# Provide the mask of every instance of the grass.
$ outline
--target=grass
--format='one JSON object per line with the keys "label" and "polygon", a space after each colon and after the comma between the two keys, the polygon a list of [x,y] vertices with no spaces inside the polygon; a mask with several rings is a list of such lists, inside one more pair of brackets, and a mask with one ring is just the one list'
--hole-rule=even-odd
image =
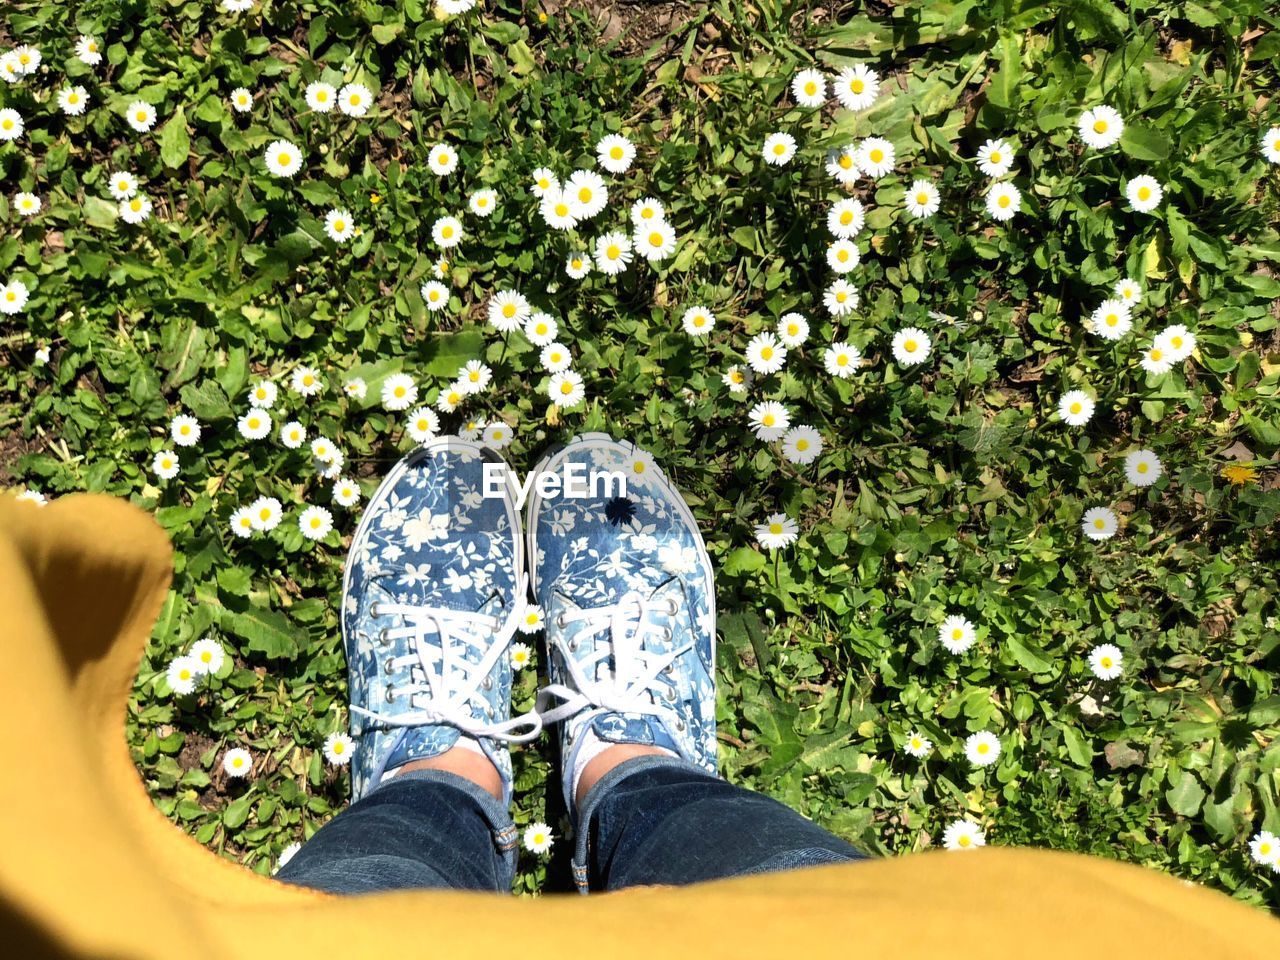
{"label": "grass", "polygon": [[[131,746],[156,805],[206,845],[262,873],[346,804],[346,773],[322,762],[324,736],[345,727],[345,664],[336,619],[344,549],[358,513],[337,507],[306,455],[236,433],[251,383],[268,376],[282,387],[273,415],[335,439],[365,493],[414,442],[376,400],[382,379],[404,369],[431,402],[467,359],[492,365],[495,386],[443,422],[503,418],[516,429],[508,459],[525,469],[547,445],[584,430],[605,430],[645,445],[688,494],[718,569],[721,762],[726,777],[778,798],[873,852],[895,855],[938,845],[945,825],[963,815],[982,823],[990,843],[1050,846],[1143,863],[1277,909],[1280,876],[1250,861],[1247,840],[1263,827],[1280,833],[1280,716],[1276,525],[1280,513],[1277,174],[1257,146],[1274,123],[1280,31],[1263,4],[1076,3],[656,4],[596,16],[590,4],[497,4],[442,22],[425,3],[341,5],[315,0],[227,15],[210,4],[14,4],[0,45],[37,44],[44,71],[0,93],[28,122],[24,137],[1,146],[0,280],[19,278],[33,291],[27,310],[0,323],[0,485],[123,495],[154,514],[175,543],[175,579],[129,704]],[[659,197],[681,241],[672,259],[572,282],[563,271],[570,239],[542,224],[528,190],[534,168],[592,168],[596,140],[620,130],[640,147],[635,167],[610,181],[611,207],[578,233],[587,240],[622,223],[634,199]],[[895,172],[852,189],[867,207],[858,311],[837,321],[823,307],[827,206],[848,192],[823,172],[824,151],[872,134],[894,142]],[[588,396],[575,410],[550,407],[537,352],[519,332],[502,338],[484,320],[489,296],[513,286],[556,317]],[[796,109],[787,90],[796,69],[871,64],[887,85],[871,110]],[[752,337],[792,309],[810,317],[810,342],[740,399],[720,382]],[[795,467],[749,433],[747,411],[772,398],[821,432],[826,449],[815,464]],[[975,150],[993,136],[1013,144],[1023,210],[1006,226],[986,215]],[[547,820],[563,835],[545,745],[516,751],[516,822]],[[164,677],[170,660],[203,635],[221,639],[231,658],[194,696],[173,696]],[[437,258],[430,227],[445,212],[461,215],[470,237],[449,259],[449,308],[428,314],[418,290]],[[1133,334],[1111,345],[1082,323],[1122,276],[1144,287]],[[302,90],[314,79],[364,82],[379,98],[365,118],[308,112]],[[1176,322],[1196,332],[1197,354],[1165,375],[1146,375],[1137,358],[1154,333]],[[150,469],[175,413],[194,414],[205,433],[167,483]],[[262,494],[280,498],[287,518],[275,531],[242,541],[228,531],[230,513]],[[122,223],[105,184],[110,169],[133,170],[156,209],[140,226]],[[1118,147],[1088,151],[1074,131],[1079,112],[1105,102],[1128,122]],[[563,840],[550,861],[523,854],[518,890],[564,889]],[[774,511],[799,521],[800,542],[772,555],[757,544],[753,528]],[[280,137],[304,146],[308,160],[292,180],[268,176],[261,154]],[[943,208],[926,222],[902,214],[904,188],[919,176],[938,184]],[[823,372],[822,348],[839,338],[860,347],[868,363],[848,381]],[[1153,488],[1126,484],[1122,455],[1140,446],[1156,451],[1166,472]],[[905,325],[926,330],[934,351],[920,367],[897,364],[888,344]],[[956,657],[938,645],[938,623],[954,612],[977,624],[977,645]],[[1099,410],[1084,428],[1066,428],[1054,410],[1072,387],[1096,395]],[[300,536],[295,514],[311,502],[334,509],[336,530],[318,544]],[[1133,213],[1122,184],[1142,172],[1166,185],[1154,214]],[[1100,504],[1121,514],[1120,534],[1099,544],[1081,537],[1082,512]],[[1001,738],[1000,763],[984,770],[965,761],[963,738],[985,729]],[[795,135],[800,153],[782,169],[761,163],[760,144],[777,129]],[[326,239],[321,219],[330,207],[348,208],[363,231],[345,246]],[[440,180],[426,171],[427,150],[443,138],[460,151],[459,172]],[[1085,660],[1103,642],[1122,649],[1124,676],[1104,683]],[[327,389],[306,401],[285,387],[301,363],[320,370]],[[695,302],[719,318],[710,338],[691,340],[679,318]],[[229,782],[219,758],[232,745],[254,754],[254,776]],[[88,113],[64,118],[53,95],[68,82],[88,88]],[[79,31],[102,39],[107,60],[91,69],[70,53]],[[121,121],[135,99],[156,105],[156,128],[139,135]],[[500,195],[490,220],[465,215],[467,194],[487,185]],[[10,206],[15,190],[36,192],[45,209],[24,220]],[[257,97],[248,115],[230,111],[229,91],[243,84]],[[936,744],[924,761],[903,752],[913,730]],[[370,384],[363,402],[341,395],[351,374]],[[523,672],[515,706],[530,705],[537,679]]]}

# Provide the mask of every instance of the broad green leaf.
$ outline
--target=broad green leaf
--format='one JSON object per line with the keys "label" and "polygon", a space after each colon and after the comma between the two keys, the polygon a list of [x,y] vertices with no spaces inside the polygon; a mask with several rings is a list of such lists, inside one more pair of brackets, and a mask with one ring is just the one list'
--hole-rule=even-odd
{"label": "broad green leaf", "polygon": [[167,167],[176,168],[185,164],[190,150],[190,138],[187,130],[184,106],[179,106],[161,131],[159,137],[160,155],[163,162]]}

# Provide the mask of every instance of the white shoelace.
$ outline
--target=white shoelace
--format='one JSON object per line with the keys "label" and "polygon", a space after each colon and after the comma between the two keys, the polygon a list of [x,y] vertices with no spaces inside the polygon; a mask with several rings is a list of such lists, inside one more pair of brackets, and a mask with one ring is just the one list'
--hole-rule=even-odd
{"label": "white shoelace", "polygon": [[[667,720],[673,728],[682,732],[687,724],[663,701],[674,688],[658,680],[661,674],[678,658],[694,647],[692,642],[666,652],[644,650],[645,635],[662,634],[669,641],[670,629],[646,620],[646,613],[660,611],[671,617],[679,610],[675,600],[647,598],[631,590],[615,603],[598,607],[564,611],[558,615],[558,626],[579,621],[586,623],[572,642],[559,635],[554,641],[570,674],[570,684],[550,684],[539,691],[536,709],[546,725],[589,709],[594,714],[613,712],[646,715]],[[609,630],[609,640],[595,643],[593,650],[580,660],[575,654],[579,644]],[[562,701],[558,707],[545,709],[553,697]],[[597,668],[603,666],[603,677],[595,679]]]}
{"label": "white shoelace", "polygon": [[[382,630],[383,639],[409,638],[410,653],[385,660],[387,672],[421,670],[421,681],[395,684],[387,681],[387,700],[406,697],[415,710],[400,714],[384,714],[353,705],[351,711],[394,728],[444,723],[474,737],[486,737],[505,742],[522,743],[536,739],[544,724],[536,711],[494,723],[485,723],[474,718],[471,703],[486,704],[480,690],[501,657],[508,655],[509,646],[524,610],[527,582],[523,580],[516,587],[517,602],[504,622],[485,614],[421,605],[376,601],[374,617],[401,616],[406,625]],[[465,658],[467,647],[481,648],[488,645],[477,664]],[[427,639],[431,633],[439,638],[438,651]]]}

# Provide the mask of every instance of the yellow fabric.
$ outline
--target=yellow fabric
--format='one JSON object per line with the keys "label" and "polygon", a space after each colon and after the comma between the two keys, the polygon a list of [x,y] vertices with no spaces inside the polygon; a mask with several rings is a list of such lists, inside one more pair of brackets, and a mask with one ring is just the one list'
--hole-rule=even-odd
{"label": "yellow fabric", "polygon": [[610,958],[841,956],[894,958],[1130,956],[1245,960],[1280,956],[1280,922],[1214,892],[1145,869],[1092,858],[1041,851],[989,848],[970,853],[937,853],[724,881],[688,888],[652,888],[585,897],[570,894],[533,899],[424,891],[341,899],[286,886],[251,873],[208,852],[154,809],[132,765],[124,734],[126,698],[171,577],[171,547],[151,517],[123,500],[74,494],[43,508],[0,495],[0,725],[6,748],[0,760],[0,947],[5,955],[132,958],[276,957],[287,958],[586,956]]}

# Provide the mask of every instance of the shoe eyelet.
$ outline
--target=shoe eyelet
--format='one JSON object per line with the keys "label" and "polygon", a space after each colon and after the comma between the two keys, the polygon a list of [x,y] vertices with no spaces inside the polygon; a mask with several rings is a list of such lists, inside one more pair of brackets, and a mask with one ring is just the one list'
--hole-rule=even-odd
{"label": "shoe eyelet", "polygon": [[665,675],[669,676],[673,674],[674,668],[673,664],[669,663],[661,669],[661,673]]}
{"label": "shoe eyelet", "polygon": [[668,615],[673,616],[677,615],[679,611],[679,607],[677,603],[674,599],[667,599],[667,611]]}
{"label": "shoe eyelet", "polygon": [[389,674],[394,672],[394,666],[392,658],[388,657],[383,664],[384,672]]}
{"label": "shoe eyelet", "polygon": [[388,636],[388,628],[382,628],[378,634],[378,642],[384,646],[390,644],[390,639]]}
{"label": "shoe eyelet", "polygon": [[686,729],[686,725],[683,719],[678,718],[675,725],[678,732],[684,732]]}
{"label": "shoe eyelet", "polygon": [[669,686],[664,691],[664,696],[667,701],[671,703],[675,703],[677,699],[677,694],[674,686]]}
{"label": "shoe eyelet", "polygon": [[673,638],[673,631],[669,628],[664,628],[662,634],[664,642],[671,642]]}
{"label": "shoe eyelet", "polygon": [[381,617],[381,609],[378,601],[374,601],[370,606],[370,617],[377,618]]}
{"label": "shoe eyelet", "polygon": [[393,686],[388,685],[385,690],[384,698],[385,702],[390,703],[394,702],[396,698]]}
{"label": "shoe eyelet", "polygon": [[558,628],[563,629],[566,625],[564,618],[563,613],[558,613],[555,618],[555,623]]}
{"label": "shoe eyelet", "polygon": [[492,676],[485,676],[481,682],[481,685],[484,690],[491,690],[493,686]]}

